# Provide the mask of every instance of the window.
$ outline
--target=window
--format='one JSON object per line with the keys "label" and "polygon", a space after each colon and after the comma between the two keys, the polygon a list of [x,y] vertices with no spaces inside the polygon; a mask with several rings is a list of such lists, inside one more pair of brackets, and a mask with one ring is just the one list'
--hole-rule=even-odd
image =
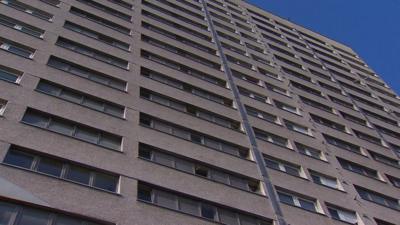
{"label": "window", "polygon": [[356,189],[361,198],[365,200],[373,202],[377,204],[391,208],[396,210],[400,210],[400,205],[399,200],[392,197],[387,196],[370,190],[357,186],[355,186]]}
{"label": "window", "polygon": [[193,105],[188,104],[168,97],[142,88],[140,90],[140,96],[149,100],[163,105],[174,109],[208,121],[231,129],[240,130],[240,123],[208,111],[204,110]]}
{"label": "window", "polygon": [[186,33],[196,37],[210,42],[211,41],[211,37],[202,33],[186,27],[182,25],[166,19],[160,16],[149,12],[143,9],[141,10],[143,16],[153,19],[168,26]]}
{"label": "window", "polygon": [[281,102],[274,100],[274,102],[277,108],[290,112],[296,114],[300,115],[300,114],[299,110],[295,107],[289,105],[282,102]]}
{"label": "window", "polygon": [[7,103],[7,101],[2,99],[0,99],[0,116],[2,116],[5,110]]}
{"label": "window", "polygon": [[142,21],[142,27],[143,27],[154,32],[158,33],[162,35],[180,42],[184,44],[195,48],[204,52],[206,52],[210,54],[216,55],[216,50],[215,50],[212,48],[205,46],[187,38],[176,34],[172,32],[168,31],[164,29]]}
{"label": "window", "polygon": [[385,175],[387,176],[389,181],[391,182],[393,186],[400,188],[400,178],[394,177],[395,176]]}
{"label": "window", "polygon": [[51,55],[47,64],[47,65],[60,70],[89,80],[109,87],[114,88],[118,90],[125,91],[127,87],[127,82],[96,71],[76,64]]}
{"label": "window", "polygon": [[330,100],[335,103],[350,109],[355,110],[355,106],[353,104],[343,100],[336,98],[332,96],[329,96]]}
{"label": "window", "polygon": [[294,131],[311,136],[312,136],[312,134],[310,130],[306,127],[292,122],[287,120],[284,120],[286,127],[290,130]]}
{"label": "window", "polygon": [[58,7],[60,5],[61,1],[59,0],[39,0],[46,3],[50,5]]}
{"label": "window", "polygon": [[396,126],[398,126],[398,122],[395,120],[393,120],[381,115],[370,111],[365,109],[361,108],[362,112],[368,116],[370,116],[382,121],[389,124]]}
{"label": "window", "polygon": [[53,224],[62,225],[69,225],[88,224],[93,225],[110,224],[108,223],[103,223],[88,221],[76,216],[69,214],[68,216],[63,214],[51,211],[40,209],[33,208],[29,206],[21,205],[7,202],[3,201],[0,201],[0,220],[1,224],[24,225],[28,224],[31,225]]}
{"label": "window", "polygon": [[130,10],[132,10],[133,6],[133,5],[129,3],[124,1],[125,0],[107,0],[113,3],[121,6]]}
{"label": "window", "polygon": [[154,147],[145,144],[139,143],[139,157],[182,171],[190,174],[199,176],[221,183],[225,184],[244,190],[257,193],[261,193],[259,185],[259,181],[252,179],[239,175],[226,172],[218,168],[209,166],[199,162],[172,155],[163,150],[158,149]]}
{"label": "window", "polygon": [[59,37],[56,43],[56,45],[57,45],[70,50],[84,55],[98,60],[104,62],[124,69],[129,70],[129,62],[125,60],[108,54],[89,47],[83,45],[73,41],[60,37]]}
{"label": "window", "polygon": [[336,178],[325,175],[322,174],[314,171],[310,171],[311,179],[312,177],[313,182],[330,188],[336,189],[340,189],[338,180]]}
{"label": "window", "polygon": [[126,21],[131,22],[131,16],[114,9],[106,6],[97,2],[96,2],[92,0],[78,0],[78,1],[93,7],[111,15],[118,17]]}
{"label": "window", "polygon": [[329,144],[336,146],[336,147],[344,149],[358,154],[364,154],[361,149],[361,147],[348,142],[342,140],[325,134],[323,134],[323,135],[325,139],[328,143]]}
{"label": "window", "polygon": [[272,169],[287,173],[294,176],[306,178],[300,166],[287,162],[271,157],[267,156],[263,158],[265,162],[267,167]]}
{"label": "window", "polygon": [[158,131],[172,135],[192,142],[198,144],[217,150],[223,152],[243,158],[249,158],[249,153],[248,149],[238,146],[204,134],[196,132],[180,126],[154,118],[148,115],[141,113],[140,116],[140,124],[144,126],[149,127]]}
{"label": "window", "polygon": [[164,49],[173,53],[184,57],[191,60],[215,69],[220,70],[221,66],[220,64],[214,62],[187,51],[181,49],[158,40],[142,34],[141,36],[141,40],[157,47]]}
{"label": "window", "polygon": [[289,193],[278,190],[277,192],[280,202],[294,206],[307,210],[308,211],[317,212],[320,210],[317,208],[317,204],[316,200],[315,200],[308,198],[298,196],[294,194]]}
{"label": "window", "polygon": [[338,220],[352,224],[358,224],[358,220],[357,215],[354,211],[352,211],[335,206],[329,204],[328,206],[327,204],[327,208],[329,212],[329,213],[333,219]]}
{"label": "window", "polygon": [[358,117],[345,113],[341,111],[340,112],[340,113],[344,119],[348,120],[361,125],[366,126],[368,125],[367,121]]}
{"label": "window", "polygon": [[290,81],[290,84],[294,87],[310,94],[316,95],[316,96],[320,97],[324,97],[323,93],[321,91],[314,89],[302,84],[292,81]]}
{"label": "window", "polygon": [[125,111],[124,107],[98,98],[96,97],[90,96],[81,92],[67,88],[63,86],[44,80],[40,80],[36,89],[41,92],[75,103],[104,113],[122,118],[124,117],[124,111]]}
{"label": "window", "polygon": [[35,110],[28,108],[23,118],[22,117],[22,122],[27,124],[65,135],[87,142],[101,146],[107,148],[120,151],[122,143],[122,137],[83,125],[48,114]]}
{"label": "window", "polygon": [[[148,184],[138,181],[138,194],[137,196],[139,201],[143,201],[166,208],[190,214],[194,216],[200,217],[223,224],[238,224],[240,220],[242,225],[272,225],[272,220],[257,217],[253,215],[249,216],[245,215],[240,211],[217,206],[215,203],[208,202],[182,194],[173,192],[168,190],[161,190]],[[245,223],[245,221],[250,221],[253,223]]]}
{"label": "window", "polygon": [[251,70],[254,70],[254,67],[249,63],[242,60],[236,58],[229,55],[226,55],[227,60],[230,62],[243,67]]}
{"label": "window", "polygon": [[400,168],[400,164],[399,160],[397,160],[393,158],[386,156],[380,154],[372,151],[369,151],[369,152],[373,159],[379,162],[392,166]]}
{"label": "window", "polygon": [[23,3],[16,0],[2,0],[0,3],[7,5],[17,10],[22,11],[31,15],[35,17],[49,21],[52,21],[53,17],[53,15],[44,11],[38,9]]}
{"label": "window", "polygon": [[[57,159],[46,156],[27,152],[32,151],[15,146],[11,146],[3,162],[6,164],[26,169],[39,173],[82,184],[88,186],[107,191],[114,192],[118,192],[119,176],[102,172],[70,162],[61,159]],[[67,171],[64,173],[61,171]]]}
{"label": "window", "polygon": [[300,100],[304,103],[312,107],[320,109],[324,111],[330,112],[331,113],[335,113],[334,109],[331,107],[321,103],[307,98],[302,96],[299,96]]}
{"label": "window", "polygon": [[22,32],[36,37],[43,38],[44,33],[45,31],[36,27],[32,26],[20,21],[7,16],[3,15],[0,14],[0,24]]}
{"label": "window", "polygon": [[375,219],[377,218],[374,219],[377,224],[378,225],[396,225],[396,224],[384,221],[380,219]]}
{"label": "window", "polygon": [[259,101],[263,103],[270,104],[270,98],[268,97],[257,93],[241,87],[238,87],[239,91],[240,94],[253,99]]}
{"label": "window", "polygon": [[272,123],[280,124],[280,122],[277,116],[273,115],[268,113],[254,108],[246,105],[245,107],[248,115],[254,116]]}
{"label": "window", "polygon": [[76,24],[69,21],[64,22],[64,28],[71,30],[91,38],[93,38],[99,41],[118,48],[128,51],[130,50],[130,46],[129,44],[111,37],[102,34],[85,27]]}
{"label": "window", "polygon": [[290,148],[291,147],[289,143],[288,139],[282,137],[271,133],[254,128],[254,130],[256,137],[262,140],[278,145],[286,148]]}
{"label": "window", "polygon": [[363,166],[359,164],[352,162],[339,158],[338,159],[338,160],[342,167],[347,170],[366,176],[376,179],[381,180],[379,175],[377,171]]}
{"label": "window", "polygon": [[[177,13],[170,11],[163,7],[161,7],[155,4],[153,4],[147,1],[143,0],[142,3],[143,5],[147,6],[147,7],[162,13],[163,14],[176,18],[176,19],[196,27],[201,29],[206,30],[207,28],[207,26],[203,24],[190,19]],[[173,8],[182,12],[190,12],[192,11],[188,11],[179,6],[175,7],[175,3],[173,7]],[[162,4],[164,4],[163,3],[167,5],[169,4],[162,1],[158,1]],[[204,17],[203,17],[199,19],[204,19]],[[199,14],[194,14],[197,15]]]}
{"label": "window", "polygon": [[14,54],[22,57],[32,59],[36,50],[27,46],[23,45],[20,44],[6,39],[0,38],[0,49]]}
{"label": "window", "polygon": [[379,145],[383,146],[382,140],[381,139],[370,135],[353,129],[353,131],[357,137],[363,140]]}
{"label": "window", "polygon": [[233,107],[233,101],[224,97],[196,87],[175,79],[154,71],[141,67],[141,75],[154,80],[165,84],[181,90],[192,94],[197,96],[229,107]]}
{"label": "window", "polygon": [[329,120],[318,116],[313,114],[310,114],[310,115],[313,120],[313,121],[317,123],[331,128],[342,132],[349,133],[349,132],[345,126],[343,125]]}
{"label": "window", "polygon": [[111,29],[115,30],[124,34],[129,35],[131,34],[131,30],[128,28],[115,23],[95,15],[77,8],[72,6],[70,9],[70,12],[75,15],[85,18],[89,20],[107,27]]}
{"label": "window", "polygon": [[316,149],[302,144],[300,143],[295,142],[295,144],[297,148],[300,153],[308,156],[313,158],[321,160],[326,161],[325,155],[319,150]]}

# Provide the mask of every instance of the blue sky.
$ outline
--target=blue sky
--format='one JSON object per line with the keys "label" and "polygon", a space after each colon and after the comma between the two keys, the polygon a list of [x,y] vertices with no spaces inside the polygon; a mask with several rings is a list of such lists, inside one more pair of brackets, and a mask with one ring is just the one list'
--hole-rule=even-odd
{"label": "blue sky", "polygon": [[359,56],[400,95],[400,0],[248,0],[249,2],[274,14],[289,20],[351,47]]}

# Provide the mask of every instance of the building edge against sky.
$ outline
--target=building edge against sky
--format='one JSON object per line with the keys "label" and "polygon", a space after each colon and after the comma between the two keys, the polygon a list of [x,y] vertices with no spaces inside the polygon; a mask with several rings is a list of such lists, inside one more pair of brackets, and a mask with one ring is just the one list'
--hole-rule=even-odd
{"label": "building edge against sky", "polygon": [[97,224],[207,224],[252,225],[318,225],[322,224],[399,225],[400,197],[400,98],[350,48],[264,11],[244,1],[224,0],[62,0],[0,1],[0,213],[0,223],[11,225],[68,224],[92,225]]}

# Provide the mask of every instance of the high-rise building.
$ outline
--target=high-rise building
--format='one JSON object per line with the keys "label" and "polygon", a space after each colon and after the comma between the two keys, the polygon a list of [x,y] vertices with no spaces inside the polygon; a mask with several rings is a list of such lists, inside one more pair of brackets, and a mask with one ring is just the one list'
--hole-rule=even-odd
{"label": "high-rise building", "polygon": [[400,98],[351,48],[264,11],[245,1],[228,0],[0,0],[0,225],[229,225],[400,225]]}

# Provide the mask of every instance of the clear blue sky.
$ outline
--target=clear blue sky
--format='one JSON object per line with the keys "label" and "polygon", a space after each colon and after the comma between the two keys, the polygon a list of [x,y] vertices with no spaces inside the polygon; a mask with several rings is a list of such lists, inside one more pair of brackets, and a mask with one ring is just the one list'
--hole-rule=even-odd
{"label": "clear blue sky", "polygon": [[249,0],[247,1],[274,14],[289,20],[351,47],[361,58],[395,90],[397,94],[400,94],[400,0]]}

